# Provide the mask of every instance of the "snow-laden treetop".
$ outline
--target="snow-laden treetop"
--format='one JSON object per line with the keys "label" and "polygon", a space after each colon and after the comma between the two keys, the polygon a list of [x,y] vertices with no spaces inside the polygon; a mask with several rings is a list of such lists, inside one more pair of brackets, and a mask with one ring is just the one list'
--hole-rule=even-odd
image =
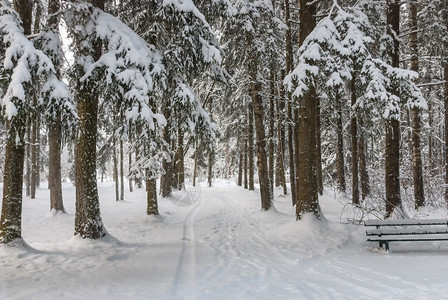
{"label": "snow-laden treetop", "polygon": [[36,85],[41,79],[43,84],[42,91],[46,97],[42,100],[49,101],[56,99],[63,99],[72,98],[66,85],[57,79],[54,66],[50,58],[41,51],[36,49],[33,44],[25,35],[18,15],[10,6],[8,2],[4,0],[0,2],[0,38],[2,42],[0,45],[0,58],[3,63],[0,67],[0,90],[2,113],[9,121],[15,118],[22,118],[33,109],[27,109],[33,106],[32,95],[32,90],[36,91]]}

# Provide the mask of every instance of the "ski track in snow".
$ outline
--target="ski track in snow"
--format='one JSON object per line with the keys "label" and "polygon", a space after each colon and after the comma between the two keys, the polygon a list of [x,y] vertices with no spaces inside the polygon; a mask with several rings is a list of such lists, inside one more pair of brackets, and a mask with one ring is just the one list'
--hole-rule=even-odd
{"label": "ski track in snow", "polygon": [[100,300],[145,299],[321,299],[431,299],[447,297],[448,243],[392,245],[392,253],[375,251],[375,245],[365,242],[363,226],[336,224],[343,205],[327,194],[320,199],[327,221],[308,219],[296,222],[289,197],[276,197],[274,203],[276,210],[261,212],[258,192],[245,190],[222,180],[214,188],[187,189],[191,193],[175,191],[172,198],[159,200],[160,216],[145,216],[145,190],[136,190],[133,194],[127,193],[124,202],[115,202],[113,183],[100,184],[100,197],[103,220],[110,235],[105,239],[98,241],[89,241],[72,238],[74,215],[74,189],[67,185],[64,189],[65,203],[69,214],[51,216],[48,212],[48,190],[39,189],[37,200],[24,199],[23,227],[24,240],[31,246],[15,248],[0,247],[0,300],[96,299]]}

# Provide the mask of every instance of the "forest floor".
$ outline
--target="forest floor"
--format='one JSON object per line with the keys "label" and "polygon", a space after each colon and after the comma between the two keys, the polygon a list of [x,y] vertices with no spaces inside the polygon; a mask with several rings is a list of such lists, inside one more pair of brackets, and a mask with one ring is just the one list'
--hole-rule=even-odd
{"label": "forest floor", "polygon": [[160,217],[146,216],[146,199],[144,188],[125,194],[125,201],[115,202],[113,182],[98,183],[103,221],[109,233],[108,237],[99,241],[89,241],[73,237],[75,188],[70,184],[64,184],[64,201],[68,214],[52,215],[49,211],[49,193],[44,184],[37,190],[37,199],[24,198],[23,217],[23,237],[27,245],[14,248],[0,246],[0,299],[97,299],[299,299],[440,299],[448,296],[448,242],[418,243],[391,243],[391,252],[379,250],[376,243],[365,242],[365,226],[339,223],[345,201],[337,200],[332,190],[326,190],[319,202],[326,219],[320,222],[308,216],[303,221],[295,221],[295,209],[291,205],[291,198],[276,194],[274,204],[276,210],[261,212],[258,192],[245,190],[231,182],[217,180],[212,187],[193,188],[187,185],[187,191],[175,192],[172,198],[159,200]]}

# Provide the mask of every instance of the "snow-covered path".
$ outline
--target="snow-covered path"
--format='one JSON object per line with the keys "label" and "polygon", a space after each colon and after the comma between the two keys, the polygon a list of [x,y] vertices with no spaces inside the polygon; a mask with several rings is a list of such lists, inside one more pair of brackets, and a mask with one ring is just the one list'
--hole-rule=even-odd
{"label": "snow-covered path", "polygon": [[72,237],[74,213],[74,189],[69,185],[64,187],[65,204],[69,214],[52,216],[48,212],[48,190],[39,189],[37,200],[24,199],[23,236],[29,247],[15,248],[0,247],[0,299],[264,299],[439,299],[448,297],[448,243],[391,245],[393,251],[389,253],[375,251],[375,245],[366,243],[362,226],[337,224],[342,205],[329,194],[323,196],[320,201],[327,220],[319,222],[310,217],[296,223],[289,197],[276,197],[274,211],[260,212],[259,193],[247,191],[223,180],[211,188],[192,189],[188,187],[189,192],[175,192],[173,198],[159,200],[160,217],[145,216],[146,207],[144,189],[126,194],[126,202],[114,202],[113,182],[100,184],[100,197],[103,220],[110,234],[109,238],[99,241],[86,241]]}

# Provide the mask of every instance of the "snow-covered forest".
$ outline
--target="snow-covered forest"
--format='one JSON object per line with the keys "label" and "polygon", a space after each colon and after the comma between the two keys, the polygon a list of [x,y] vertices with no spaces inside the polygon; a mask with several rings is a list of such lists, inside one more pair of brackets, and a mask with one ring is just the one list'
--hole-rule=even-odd
{"label": "snow-covered forest", "polygon": [[[0,228],[0,299],[80,299],[218,299],[329,298],[426,297],[445,295],[443,264],[432,262],[433,254],[448,253],[447,241],[419,243],[394,243],[391,252],[378,249],[377,244],[366,242],[363,220],[448,219],[448,0],[177,0],[0,0],[0,182],[2,197]],[[433,271],[429,266],[437,269],[424,283],[418,272]],[[400,260],[397,268],[385,263],[384,258]]]}

